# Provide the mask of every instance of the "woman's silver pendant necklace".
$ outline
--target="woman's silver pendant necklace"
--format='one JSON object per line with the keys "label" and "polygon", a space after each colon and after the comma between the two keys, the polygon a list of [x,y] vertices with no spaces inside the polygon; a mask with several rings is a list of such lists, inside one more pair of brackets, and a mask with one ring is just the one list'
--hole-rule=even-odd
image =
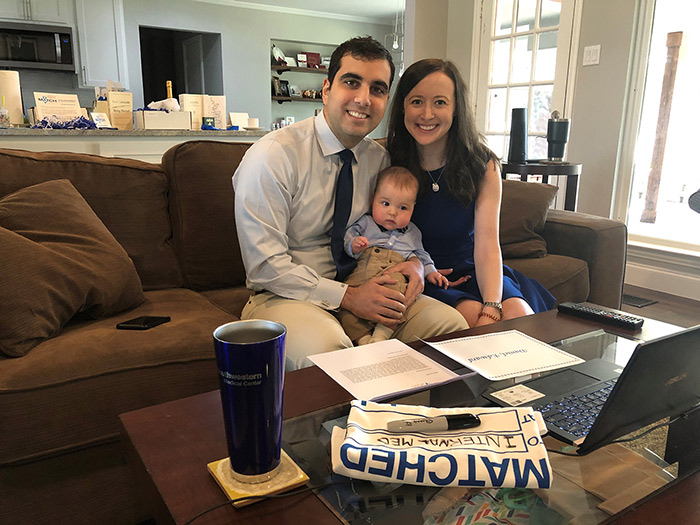
{"label": "woman's silver pendant necklace", "polygon": [[432,188],[433,192],[438,192],[440,188],[439,184],[438,183],[444,171],[445,167],[443,165],[437,178],[437,179],[433,178],[433,177],[430,171],[426,170],[426,172],[429,176],[432,181]]}

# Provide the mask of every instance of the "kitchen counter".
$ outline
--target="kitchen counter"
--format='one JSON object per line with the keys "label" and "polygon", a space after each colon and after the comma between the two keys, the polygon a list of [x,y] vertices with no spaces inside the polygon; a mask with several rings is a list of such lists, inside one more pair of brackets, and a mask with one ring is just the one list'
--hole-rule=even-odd
{"label": "kitchen counter", "polygon": [[246,138],[251,137],[259,137],[269,132],[265,130],[255,131],[228,131],[224,130],[218,131],[213,130],[209,131],[193,130],[144,130],[80,129],[39,129],[24,127],[14,127],[12,128],[0,128],[0,137],[11,136],[97,136],[142,137],[150,137],[154,136],[163,137],[188,137],[195,136],[198,138],[205,138],[217,136]]}
{"label": "kitchen counter", "polygon": [[163,153],[171,147],[184,141],[199,140],[209,140],[231,142],[253,142],[270,132],[265,130],[255,131],[229,131],[173,130],[97,130],[34,129],[22,127],[0,129],[0,147],[33,151],[62,151],[93,154],[112,157],[131,158],[160,164]]}

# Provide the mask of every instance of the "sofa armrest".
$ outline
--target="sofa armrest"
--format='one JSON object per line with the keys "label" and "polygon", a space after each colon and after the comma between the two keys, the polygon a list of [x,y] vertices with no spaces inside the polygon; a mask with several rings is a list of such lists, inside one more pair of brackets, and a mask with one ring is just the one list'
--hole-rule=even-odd
{"label": "sofa armrest", "polygon": [[589,302],[613,308],[620,308],[622,300],[622,293],[626,260],[627,238],[627,226],[622,222],[583,213],[551,209],[548,214],[542,235],[546,242],[548,253],[568,256],[584,260],[588,264],[590,287]]}

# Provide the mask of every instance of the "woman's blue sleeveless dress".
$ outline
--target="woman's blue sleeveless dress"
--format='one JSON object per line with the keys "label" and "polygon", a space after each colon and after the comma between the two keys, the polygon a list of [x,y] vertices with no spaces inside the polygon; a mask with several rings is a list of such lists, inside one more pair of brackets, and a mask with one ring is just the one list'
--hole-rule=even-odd
{"label": "woman's blue sleeveless dress", "polygon": [[[424,293],[454,307],[460,300],[469,299],[483,302],[476,277],[474,262],[474,201],[466,209],[451,195],[444,183],[436,193],[430,190],[419,196],[411,221],[421,230],[424,249],[428,252],[438,269],[454,268],[454,272],[447,277],[451,281],[466,275],[472,276],[469,280],[457,287],[441,288],[426,281]],[[503,288],[502,301],[514,297],[523,298],[536,313],[551,309],[557,300],[538,282],[504,265],[503,270]],[[431,173],[435,177],[441,173],[439,169]]]}

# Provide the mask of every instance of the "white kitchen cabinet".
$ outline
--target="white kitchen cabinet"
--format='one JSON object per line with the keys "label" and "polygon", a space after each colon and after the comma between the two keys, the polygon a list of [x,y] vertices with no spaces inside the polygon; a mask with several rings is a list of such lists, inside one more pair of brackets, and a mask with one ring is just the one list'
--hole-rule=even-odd
{"label": "white kitchen cabinet", "polygon": [[47,23],[70,24],[72,19],[72,9],[71,0],[2,0],[0,3],[0,19],[27,21],[28,22],[42,22]]}
{"label": "white kitchen cabinet", "polygon": [[79,57],[79,77],[81,86],[105,86],[108,80],[120,82],[123,87],[128,89],[129,85],[126,58],[127,54],[122,0],[75,0]]}

